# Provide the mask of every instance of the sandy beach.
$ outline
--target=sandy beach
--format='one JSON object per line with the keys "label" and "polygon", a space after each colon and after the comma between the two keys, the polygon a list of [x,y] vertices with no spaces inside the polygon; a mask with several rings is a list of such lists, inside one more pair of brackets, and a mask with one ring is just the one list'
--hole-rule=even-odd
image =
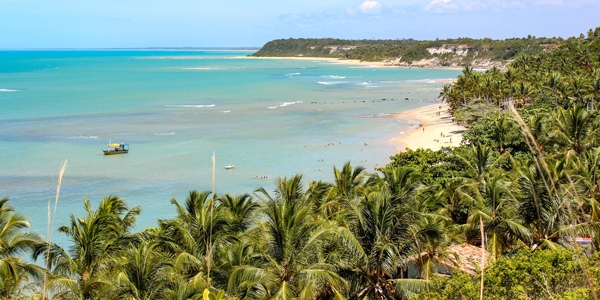
{"label": "sandy beach", "polygon": [[414,149],[422,148],[427,149],[438,150],[442,147],[458,146],[462,139],[462,134],[467,128],[460,125],[452,121],[453,118],[449,112],[447,104],[437,104],[404,113],[402,113],[399,117],[407,119],[417,127],[408,132],[400,132],[401,136],[390,140],[390,141],[403,143],[399,148],[399,152],[403,151],[407,148]]}
{"label": "sandy beach", "polygon": [[413,66],[402,66],[390,65],[390,61],[380,61],[370,62],[353,59],[346,59],[326,57],[301,57],[297,56],[291,57],[265,57],[243,56],[237,56],[233,59],[285,59],[302,60],[325,61],[337,63],[342,64],[359,65],[364,67],[368,67],[399,68],[408,68],[431,69],[447,69],[460,70],[463,68],[453,67],[437,66],[433,67]]}

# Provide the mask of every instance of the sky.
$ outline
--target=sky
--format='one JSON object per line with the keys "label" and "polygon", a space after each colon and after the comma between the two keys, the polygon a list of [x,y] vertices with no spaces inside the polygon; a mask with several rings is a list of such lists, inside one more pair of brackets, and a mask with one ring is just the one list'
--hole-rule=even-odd
{"label": "sky", "polygon": [[0,0],[0,49],[59,48],[132,48],[155,47],[260,47],[270,40],[282,38],[319,38],[326,37],[350,39],[396,39],[409,38],[424,40],[464,37],[501,39],[531,35],[541,37],[576,36],[600,25],[600,0],[356,0],[120,0]]}

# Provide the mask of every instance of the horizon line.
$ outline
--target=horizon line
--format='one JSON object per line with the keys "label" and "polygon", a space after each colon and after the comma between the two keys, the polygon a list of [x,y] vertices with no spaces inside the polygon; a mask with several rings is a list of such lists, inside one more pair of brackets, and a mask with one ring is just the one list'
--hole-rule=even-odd
{"label": "horizon line", "polygon": [[116,47],[110,48],[98,48],[94,47],[92,48],[0,48],[0,51],[25,51],[23,50],[32,51],[37,51],[60,50],[236,50],[240,51],[245,50],[259,50],[263,47],[137,47],[126,47],[120,48]]}

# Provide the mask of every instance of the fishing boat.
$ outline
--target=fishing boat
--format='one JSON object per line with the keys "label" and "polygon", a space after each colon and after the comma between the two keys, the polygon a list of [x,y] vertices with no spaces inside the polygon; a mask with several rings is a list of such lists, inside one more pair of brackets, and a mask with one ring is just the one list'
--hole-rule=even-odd
{"label": "fishing boat", "polygon": [[234,168],[234,165],[230,164],[225,167],[226,169],[230,169]]}
{"label": "fishing boat", "polygon": [[122,144],[116,143],[111,143],[113,144],[108,144],[108,150],[101,150],[103,151],[105,155],[125,154],[129,153],[128,152],[129,148],[128,144],[120,143]]}

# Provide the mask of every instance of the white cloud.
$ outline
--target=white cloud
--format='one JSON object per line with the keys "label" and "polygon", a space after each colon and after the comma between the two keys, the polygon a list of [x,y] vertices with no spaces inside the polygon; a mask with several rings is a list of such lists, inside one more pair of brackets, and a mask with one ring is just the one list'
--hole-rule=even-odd
{"label": "white cloud", "polygon": [[364,13],[371,14],[375,13],[379,13],[382,6],[379,2],[375,1],[371,1],[367,0],[359,6],[360,11]]}
{"label": "white cloud", "polygon": [[450,0],[433,0],[424,8],[429,11],[433,10],[438,11],[439,11],[451,9],[458,9],[457,5],[453,3],[449,3],[452,1]]}
{"label": "white cloud", "polygon": [[535,4],[540,5],[562,5],[563,3],[563,1],[561,0],[539,0],[535,2]]}

